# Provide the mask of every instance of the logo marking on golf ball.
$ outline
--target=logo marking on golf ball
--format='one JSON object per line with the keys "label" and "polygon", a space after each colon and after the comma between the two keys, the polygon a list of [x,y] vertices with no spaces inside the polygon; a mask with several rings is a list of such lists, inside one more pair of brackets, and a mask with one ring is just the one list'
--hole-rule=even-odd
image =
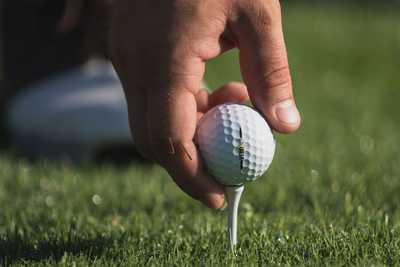
{"label": "logo marking on golf ball", "polygon": [[244,166],[243,161],[244,163],[245,153],[245,146],[242,140],[243,138],[243,134],[241,126],[239,129],[240,142],[239,149],[240,166],[241,172],[243,172]]}

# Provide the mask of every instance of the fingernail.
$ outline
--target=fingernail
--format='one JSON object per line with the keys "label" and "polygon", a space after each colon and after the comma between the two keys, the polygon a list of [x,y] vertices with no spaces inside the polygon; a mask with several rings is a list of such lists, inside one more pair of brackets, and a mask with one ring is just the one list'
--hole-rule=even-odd
{"label": "fingernail", "polygon": [[300,116],[298,111],[293,101],[285,101],[278,104],[277,103],[276,111],[276,115],[279,121],[286,124],[297,124],[299,121]]}

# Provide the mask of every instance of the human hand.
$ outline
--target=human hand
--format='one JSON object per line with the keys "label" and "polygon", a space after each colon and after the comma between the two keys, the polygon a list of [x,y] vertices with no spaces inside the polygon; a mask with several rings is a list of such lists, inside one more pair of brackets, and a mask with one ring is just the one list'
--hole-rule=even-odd
{"label": "human hand", "polygon": [[[198,118],[216,104],[227,102],[240,102],[246,100],[249,95],[253,104],[265,117],[272,128],[279,132],[286,133],[294,132],[300,125],[300,118],[292,93],[291,80],[281,23],[280,4],[278,0],[176,0],[171,1],[125,0],[118,0],[116,4],[112,22],[110,39],[112,58],[126,93],[131,127],[137,148],[146,157],[157,162],[166,169],[181,189],[211,208],[220,208],[224,202],[224,194],[223,187],[207,174],[198,151],[193,141]],[[200,88],[205,70],[205,62],[234,47],[240,49],[240,65],[245,85],[240,83],[229,83],[210,95]]]}

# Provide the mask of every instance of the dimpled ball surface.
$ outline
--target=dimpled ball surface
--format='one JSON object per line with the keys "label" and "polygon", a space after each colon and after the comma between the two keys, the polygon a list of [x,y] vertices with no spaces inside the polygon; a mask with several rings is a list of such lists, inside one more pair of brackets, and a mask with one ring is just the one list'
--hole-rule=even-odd
{"label": "dimpled ball surface", "polygon": [[273,158],[275,150],[275,142],[270,128],[267,123],[261,115],[251,107],[240,104],[224,104],[215,107],[206,113],[199,122],[196,134],[196,140],[203,159],[209,172],[221,183],[227,185],[238,185],[248,182],[253,181],[262,175],[268,168]]}

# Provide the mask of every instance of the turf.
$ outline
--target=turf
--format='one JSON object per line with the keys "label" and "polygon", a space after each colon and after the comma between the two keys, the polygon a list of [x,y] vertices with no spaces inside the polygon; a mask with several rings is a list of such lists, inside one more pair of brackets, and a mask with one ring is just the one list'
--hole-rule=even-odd
{"label": "turf", "polygon": [[[90,165],[78,166],[60,162],[40,162],[32,164],[2,153],[0,163],[0,262],[5,264],[49,266],[58,265],[150,266],[295,265],[400,265],[400,155],[399,151],[400,113],[400,82],[399,78],[400,56],[399,12],[394,10],[334,8],[317,8],[286,6],[284,10],[286,35],[297,100],[303,116],[303,127],[293,136],[276,135],[278,146],[276,157],[269,172],[262,179],[246,187],[240,212],[240,241],[236,258],[226,250],[225,213],[206,209],[180,192],[163,170],[155,166],[133,164],[127,168],[120,168],[110,165]],[[235,51],[208,64],[207,80],[214,88],[229,80],[240,80],[240,74]]]}

